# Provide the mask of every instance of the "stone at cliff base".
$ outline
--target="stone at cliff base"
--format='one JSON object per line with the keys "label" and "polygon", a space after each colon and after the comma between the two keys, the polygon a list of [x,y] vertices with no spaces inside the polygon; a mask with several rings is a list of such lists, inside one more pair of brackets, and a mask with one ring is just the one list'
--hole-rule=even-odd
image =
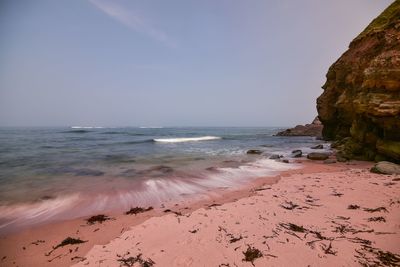
{"label": "stone at cliff base", "polygon": [[311,149],[323,149],[323,145],[322,144],[318,144],[318,145],[311,147]]}
{"label": "stone at cliff base", "polygon": [[381,161],[381,162],[376,163],[374,167],[372,167],[370,171],[374,173],[383,174],[400,174],[400,165],[393,163],[385,161]]}
{"label": "stone at cliff base", "polygon": [[350,159],[367,160],[378,160],[385,159],[395,162],[400,162],[400,0],[396,0],[375,19],[350,43],[349,48],[330,68],[326,76],[326,83],[321,87],[325,90],[317,100],[318,115],[323,125],[323,136],[325,140],[334,140],[331,146],[342,152],[344,156]]}
{"label": "stone at cliff base", "polygon": [[252,150],[249,150],[245,153],[249,154],[253,154],[258,155],[262,154],[262,151],[260,150],[254,149],[250,149]]}
{"label": "stone at cliff base", "polygon": [[293,150],[291,156],[291,157],[295,158],[302,157],[302,151],[300,150]]}
{"label": "stone at cliff base", "polygon": [[329,158],[329,153],[322,153],[316,152],[312,152],[307,155],[307,158],[313,160],[325,160]]}

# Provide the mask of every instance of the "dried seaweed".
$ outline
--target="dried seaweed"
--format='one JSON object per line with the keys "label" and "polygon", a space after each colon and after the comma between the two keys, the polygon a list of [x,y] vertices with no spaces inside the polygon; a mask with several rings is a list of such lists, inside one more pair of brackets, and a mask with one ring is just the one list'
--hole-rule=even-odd
{"label": "dried seaweed", "polygon": [[98,214],[100,215],[96,215],[91,217],[87,219],[86,218],[87,224],[92,225],[96,223],[103,223],[104,221],[111,220],[111,218],[103,214]]}
{"label": "dried seaweed", "polygon": [[142,258],[142,254],[139,254],[135,257],[123,258],[116,260],[120,262],[121,262],[122,266],[126,266],[130,267],[134,266],[135,263],[137,263],[142,267],[150,267],[154,266],[155,262],[149,258],[146,260]]}
{"label": "dried seaweed", "polygon": [[59,244],[55,246],[53,246],[53,248],[50,252],[45,254],[46,256],[50,256],[52,252],[61,247],[63,247],[67,245],[72,245],[81,244],[86,242],[88,241],[84,241],[78,238],[75,238],[67,237]]}
{"label": "dried seaweed", "polygon": [[288,230],[292,231],[297,232],[303,233],[310,232],[302,226],[297,225],[292,223],[279,223],[279,225],[287,230]]}
{"label": "dried seaweed", "polygon": [[128,211],[124,213],[127,215],[131,215],[134,214],[134,215],[145,212],[152,210],[153,210],[153,207],[151,206],[147,208],[138,207],[132,208]]}
{"label": "dried seaweed", "polygon": [[325,244],[320,245],[322,246],[321,247],[326,255],[327,254],[328,254],[336,256],[337,255],[337,251],[332,250],[332,243],[331,241],[327,247]]}
{"label": "dried seaweed", "polygon": [[354,205],[352,204],[348,206],[348,210],[349,209],[353,210],[360,209],[360,206],[358,205]]}
{"label": "dried seaweed", "polygon": [[261,251],[256,248],[249,246],[245,252],[241,252],[244,254],[245,258],[241,260],[244,261],[251,262],[252,265],[255,266],[254,263],[254,261],[258,258],[264,257]]}
{"label": "dried seaweed", "polygon": [[386,222],[386,219],[384,217],[380,216],[378,217],[371,217],[367,219],[369,222]]}
{"label": "dried seaweed", "polygon": [[364,208],[364,211],[372,213],[377,212],[382,212],[380,211],[387,212],[388,212],[386,208],[384,207],[379,207],[377,208]]}

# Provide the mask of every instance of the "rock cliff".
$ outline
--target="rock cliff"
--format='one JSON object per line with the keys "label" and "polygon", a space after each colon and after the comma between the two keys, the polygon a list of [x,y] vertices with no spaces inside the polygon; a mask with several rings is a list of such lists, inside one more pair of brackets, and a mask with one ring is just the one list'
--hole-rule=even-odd
{"label": "rock cliff", "polygon": [[320,119],[324,127],[322,132],[324,139],[338,141],[332,145],[337,147],[343,157],[367,160],[388,160],[400,163],[400,0],[396,0],[380,15],[369,24],[365,30],[350,43],[349,48],[329,69],[326,82],[323,86],[324,91],[317,101],[317,108]]}

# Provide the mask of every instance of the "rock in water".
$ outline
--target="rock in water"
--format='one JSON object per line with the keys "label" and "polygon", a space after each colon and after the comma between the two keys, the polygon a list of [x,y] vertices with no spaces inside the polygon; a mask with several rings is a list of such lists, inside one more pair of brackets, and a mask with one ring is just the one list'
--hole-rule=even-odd
{"label": "rock in water", "polygon": [[329,158],[329,153],[322,153],[316,152],[312,152],[307,155],[307,158],[313,160],[325,160]]}
{"label": "rock in water", "polygon": [[282,157],[280,155],[274,154],[270,156],[269,159],[279,159]]}
{"label": "rock in water", "polygon": [[373,160],[385,159],[396,162],[400,162],[400,21],[400,1],[396,0],[386,10],[369,24],[367,28],[350,43],[349,48],[329,69],[326,82],[323,86],[324,91],[317,101],[317,110],[324,128],[322,132],[324,139],[339,141],[337,147],[345,157],[352,159]]}
{"label": "rock in water", "polygon": [[295,158],[302,157],[302,151],[300,150],[293,150],[291,156],[291,157]]}
{"label": "rock in water", "polygon": [[277,133],[276,136],[314,136],[319,138],[322,137],[322,130],[323,126],[318,118],[319,117],[316,117],[311,124],[301,125],[297,125],[296,127],[288,129],[285,130]]}
{"label": "rock in water", "polygon": [[381,161],[381,162],[376,163],[374,167],[372,167],[370,171],[374,173],[385,174],[400,174],[400,165],[393,163],[385,161]]}
{"label": "rock in water", "polygon": [[254,149],[250,149],[252,150],[249,150],[245,153],[250,154],[254,154],[258,155],[262,154],[262,151],[260,150]]}
{"label": "rock in water", "polygon": [[318,145],[311,147],[311,149],[323,149],[323,145],[322,144],[318,144]]}

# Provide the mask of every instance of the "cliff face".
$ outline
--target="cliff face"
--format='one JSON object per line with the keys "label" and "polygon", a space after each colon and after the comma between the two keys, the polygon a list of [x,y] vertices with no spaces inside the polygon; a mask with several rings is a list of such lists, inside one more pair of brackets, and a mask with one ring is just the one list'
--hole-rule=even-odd
{"label": "cliff face", "polygon": [[381,160],[386,159],[400,163],[400,0],[397,0],[392,4],[379,16],[357,37],[351,43],[348,50],[330,67],[326,76],[327,80],[323,87],[324,91],[317,101],[317,108],[323,127],[323,137],[328,140],[337,140],[335,144],[346,158],[373,160]]}

